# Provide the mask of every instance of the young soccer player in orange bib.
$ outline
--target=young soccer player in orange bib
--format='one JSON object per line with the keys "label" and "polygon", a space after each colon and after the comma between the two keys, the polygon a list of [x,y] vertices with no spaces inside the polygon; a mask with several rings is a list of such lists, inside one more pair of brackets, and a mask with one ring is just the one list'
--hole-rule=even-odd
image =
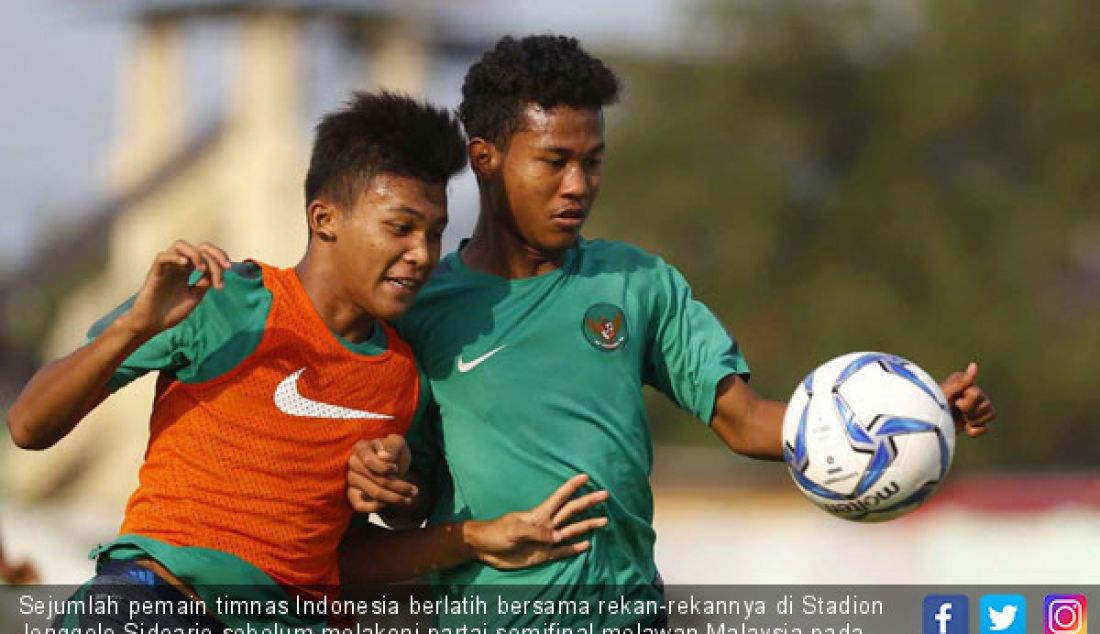
{"label": "young soccer player in orange bib", "polygon": [[[358,94],[345,109],[326,116],[319,125],[306,184],[309,247],[296,268],[280,269],[252,261],[234,264],[220,247],[178,241],[156,256],[139,293],[92,327],[88,344],[37,372],[8,413],[12,437],[22,448],[43,449],[56,443],[112,392],[148,371],[159,371],[147,453],[118,538],[96,549],[97,577],[79,591],[84,598],[108,592],[138,600],[191,598],[204,604],[206,613],[195,615],[66,615],[56,624],[81,628],[137,622],[145,627],[271,627],[322,627],[325,620],[286,610],[260,614],[221,609],[223,599],[334,599],[340,585],[338,548],[353,514],[344,489],[347,460],[357,442],[404,433],[425,406],[425,387],[409,347],[386,322],[404,313],[439,259],[440,239],[447,221],[446,182],[465,165],[465,145],[457,123],[448,113],[400,96]],[[391,544],[407,546],[382,568],[399,578],[477,558],[504,567],[536,564],[582,551],[588,543],[571,541],[607,521],[601,517],[563,525],[571,515],[605,499],[603,492],[572,498],[587,478],[573,477],[535,509],[485,522],[462,522],[401,535]],[[373,543],[370,553],[387,552]]]}

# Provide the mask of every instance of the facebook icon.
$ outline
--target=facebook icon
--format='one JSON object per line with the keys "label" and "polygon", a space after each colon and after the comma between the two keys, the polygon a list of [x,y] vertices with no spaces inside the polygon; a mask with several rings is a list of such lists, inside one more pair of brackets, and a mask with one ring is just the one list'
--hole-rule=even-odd
{"label": "facebook icon", "polygon": [[924,598],[923,605],[923,634],[969,634],[969,606],[968,597],[964,595],[929,595]]}

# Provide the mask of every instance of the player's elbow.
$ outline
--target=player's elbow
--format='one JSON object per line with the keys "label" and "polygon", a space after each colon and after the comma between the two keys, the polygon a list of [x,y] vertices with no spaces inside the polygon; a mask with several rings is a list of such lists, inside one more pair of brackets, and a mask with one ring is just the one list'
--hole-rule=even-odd
{"label": "player's elbow", "polygon": [[8,409],[7,416],[8,430],[14,444],[21,449],[30,450],[41,450],[49,448],[53,443],[43,434],[39,432],[40,427],[34,423],[32,415],[25,408],[19,400]]}
{"label": "player's elbow", "polygon": [[729,425],[716,425],[712,422],[712,427],[723,442],[730,450],[737,454],[756,459],[774,459],[773,452],[769,451],[747,433],[743,426]]}
{"label": "player's elbow", "polygon": [[782,459],[781,412],[770,411],[765,402],[763,408],[751,408],[748,415],[732,416],[719,412],[712,419],[711,428],[729,449],[738,454],[759,460],[776,461]]}

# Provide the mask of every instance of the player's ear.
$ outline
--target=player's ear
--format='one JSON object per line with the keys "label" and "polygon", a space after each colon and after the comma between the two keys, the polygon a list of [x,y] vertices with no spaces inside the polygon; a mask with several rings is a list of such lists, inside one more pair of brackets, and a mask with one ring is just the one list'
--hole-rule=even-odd
{"label": "player's ear", "polygon": [[481,137],[475,137],[468,143],[468,156],[471,167],[477,177],[484,179],[491,177],[498,171],[502,160],[502,154],[495,144]]}
{"label": "player's ear", "polygon": [[336,238],[336,224],[339,211],[335,206],[328,202],[320,199],[315,199],[308,204],[307,211],[307,219],[311,233],[323,241],[330,242]]}

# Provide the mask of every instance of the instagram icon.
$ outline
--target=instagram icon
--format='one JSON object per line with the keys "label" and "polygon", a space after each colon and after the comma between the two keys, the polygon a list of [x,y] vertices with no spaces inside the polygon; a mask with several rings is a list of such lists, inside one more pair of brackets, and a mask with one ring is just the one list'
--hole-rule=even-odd
{"label": "instagram icon", "polygon": [[1047,595],[1044,600],[1045,634],[1087,634],[1087,598],[1083,595]]}

